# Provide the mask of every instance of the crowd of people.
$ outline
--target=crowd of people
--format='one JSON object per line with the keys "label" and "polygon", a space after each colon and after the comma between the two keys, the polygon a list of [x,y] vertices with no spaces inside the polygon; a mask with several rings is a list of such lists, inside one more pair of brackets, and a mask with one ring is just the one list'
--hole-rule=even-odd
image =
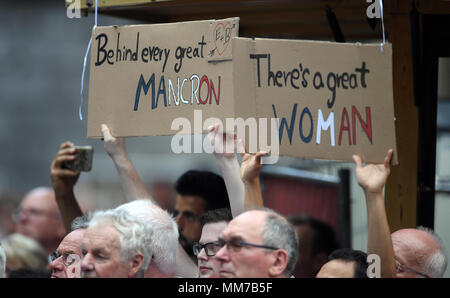
{"label": "crowd of people", "polygon": [[[97,277],[104,278],[173,277],[226,278],[230,277],[253,278],[284,278],[319,277],[365,278],[375,276],[391,278],[396,277],[442,277],[447,267],[447,257],[442,243],[433,231],[423,228],[400,229],[391,234],[385,210],[383,189],[390,172],[390,162],[393,151],[389,150],[383,164],[369,164],[364,166],[360,155],[352,156],[356,166],[356,177],[365,194],[368,220],[368,235],[367,252],[340,247],[333,229],[322,221],[307,215],[293,215],[286,217],[265,207],[259,179],[262,166],[261,159],[268,153],[247,154],[233,135],[219,133],[217,126],[211,127],[208,136],[213,148],[234,148],[233,152],[215,151],[214,155],[217,161],[221,176],[211,172],[192,170],[181,175],[174,185],[177,195],[173,213],[167,212],[148,192],[126,152],[125,139],[113,137],[108,127],[102,124],[104,147],[118,171],[126,203],[113,209],[83,214],[73,189],[81,173],[64,168],[63,163],[75,160],[77,150],[72,142],[63,142],[49,169],[53,188],[39,187],[28,192],[22,200],[19,207],[12,215],[16,223],[14,233],[5,236],[0,247],[0,277],[41,277],[64,278]],[[370,255],[375,255],[379,261],[378,269],[371,268]],[[242,152],[242,163],[238,161],[236,152]]]}

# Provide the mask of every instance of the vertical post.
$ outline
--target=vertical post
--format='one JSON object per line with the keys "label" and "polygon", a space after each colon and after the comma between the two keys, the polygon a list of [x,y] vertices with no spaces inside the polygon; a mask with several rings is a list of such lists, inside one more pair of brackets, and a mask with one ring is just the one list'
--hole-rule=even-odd
{"label": "vertical post", "polygon": [[396,121],[397,152],[400,165],[392,167],[390,177],[387,182],[385,190],[386,198],[386,206],[389,223],[392,232],[402,228],[415,227],[417,223],[417,201],[418,189],[417,185],[418,169],[418,112],[414,102],[413,64],[411,30],[411,17],[412,1],[395,0],[387,2],[387,24],[388,40],[392,43],[393,53],[393,72],[394,106]]}
{"label": "vertical post", "polygon": [[340,245],[344,248],[351,248],[351,224],[350,187],[350,171],[347,169],[340,169],[338,173],[339,173],[340,182],[339,187],[338,217],[339,235],[339,241]]}
{"label": "vertical post", "polygon": [[435,197],[436,155],[437,112],[437,102],[438,96],[437,92],[438,78],[438,61],[440,52],[447,47],[441,40],[448,40],[448,35],[442,34],[439,28],[444,28],[448,25],[450,18],[445,19],[445,16],[427,15],[423,15],[422,22],[423,33],[422,52],[422,66],[420,70],[423,75],[423,80],[419,83],[423,84],[422,92],[418,101],[419,111],[419,157],[419,176],[418,225],[434,229]]}

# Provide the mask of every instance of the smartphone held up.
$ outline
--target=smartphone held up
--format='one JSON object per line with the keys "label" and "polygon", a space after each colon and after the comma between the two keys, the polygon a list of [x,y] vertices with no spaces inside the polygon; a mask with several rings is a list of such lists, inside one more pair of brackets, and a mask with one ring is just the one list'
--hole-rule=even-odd
{"label": "smartphone held up", "polygon": [[86,172],[90,171],[92,168],[93,154],[93,150],[92,146],[75,146],[76,151],[75,155],[76,157],[75,159],[71,161],[67,161],[62,164],[62,168],[67,169],[69,169],[78,172],[82,172],[80,171]]}

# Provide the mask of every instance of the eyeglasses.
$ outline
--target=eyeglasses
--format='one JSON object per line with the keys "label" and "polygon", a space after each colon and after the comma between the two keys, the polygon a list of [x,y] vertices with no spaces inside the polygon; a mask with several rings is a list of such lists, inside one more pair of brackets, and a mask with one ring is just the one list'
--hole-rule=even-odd
{"label": "eyeglasses", "polygon": [[395,260],[396,264],[396,273],[400,273],[402,272],[409,271],[426,278],[431,278],[430,276],[421,272],[415,270],[409,267],[402,264],[397,260]]}
{"label": "eyeglasses", "polygon": [[58,217],[58,216],[52,213],[47,212],[45,211],[32,208],[26,209],[21,208],[23,207],[19,207],[13,212],[12,217],[12,219],[16,222],[18,222],[20,219],[20,214],[24,214],[31,217],[50,216],[55,218],[56,220]]}
{"label": "eyeglasses", "polygon": [[218,244],[221,248],[222,247],[226,245],[229,250],[231,248],[232,252],[236,252],[240,251],[243,247],[247,246],[261,248],[273,250],[275,250],[280,249],[275,247],[257,244],[250,243],[242,241],[241,240],[237,238],[233,238],[229,240],[228,241],[220,238],[219,237]]}
{"label": "eyeglasses", "polygon": [[206,244],[195,243],[193,246],[193,251],[195,256],[198,256],[203,248],[205,251],[206,255],[210,257],[215,256],[216,253],[220,250],[223,245],[222,246],[216,241],[217,242],[204,243]]}
{"label": "eyeglasses", "polygon": [[55,251],[49,256],[50,262],[53,262],[59,258],[62,257],[63,264],[67,267],[73,264],[75,261],[80,260],[80,256],[76,255],[78,254],[70,253],[65,253],[62,255],[57,251]]}

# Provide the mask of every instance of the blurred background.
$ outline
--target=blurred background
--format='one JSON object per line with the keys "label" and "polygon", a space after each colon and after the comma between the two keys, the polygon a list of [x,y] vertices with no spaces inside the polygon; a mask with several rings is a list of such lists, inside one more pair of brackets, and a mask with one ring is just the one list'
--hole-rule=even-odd
{"label": "blurred background", "polygon": [[[7,235],[13,228],[10,215],[27,191],[38,186],[50,186],[49,167],[61,144],[68,139],[78,145],[90,145],[94,147],[93,171],[81,175],[75,191],[83,211],[115,207],[124,201],[117,173],[112,162],[105,152],[101,140],[86,139],[87,95],[89,76],[85,79],[85,101],[83,107],[83,122],[78,118],[78,108],[80,104],[80,83],[84,57],[94,21],[94,16],[67,19],[65,3],[61,0],[21,1],[1,1],[0,38],[0,102],[0,235]],[[262,176],[267,205],[286,213],[297,208],[323,219],[337,229],[339,224],[338,216],[347,203],[350,216],[344,224],[348,225],[346,237],[353,249],[367,250],[367,217],[363,194],[355,180],[353,164],[288,158],[281,158],[276,166],[265,166]],[[156,137],[133,138],[127,139],[127,150],[140,175],[153,195],[163,198],[170,204],[174,202],[175,195],[171,185],[181,174],[190,169],[208,170],[219,173],[213,156],[206,154],[176,155],[170,151],[170,137]],[[449,249],[450,245],[450,140],[450,59],[442,57],[439,62],[438,97],[438,115],[436,168],[435,229]],[[139,22],[99,14],[98,25],[112,25],[135,24]],[[282,202],[272,195],[280,192],[283,188],[294,197]],[[344,186],[340,185],[340,178],[349,181]],[[339,170],[348,169],[348,174]],[[347,198],[339,202],[342,196]],[[450,277],[448,270],[445,276]]]}

